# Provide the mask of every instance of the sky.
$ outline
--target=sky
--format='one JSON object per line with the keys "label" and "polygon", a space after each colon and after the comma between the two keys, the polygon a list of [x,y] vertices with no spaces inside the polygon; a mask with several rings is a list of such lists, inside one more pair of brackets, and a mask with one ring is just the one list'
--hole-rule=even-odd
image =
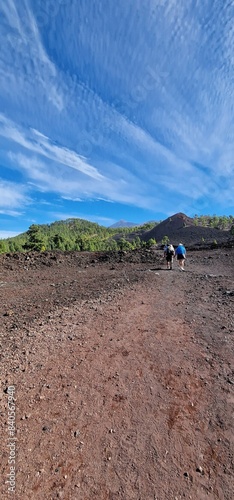
{"label": "sky", "polygon": [[233,26],[234,2],[226,0],[56,0],[4,0],[0,8],[0,238],[26,231],[31,224],[42,224],[73,217],[78,217],[109,226],[120,219],[138,223],[164,219],[177,212],[183,212],[190,216],[205,214],[234,215],[234,30]]}

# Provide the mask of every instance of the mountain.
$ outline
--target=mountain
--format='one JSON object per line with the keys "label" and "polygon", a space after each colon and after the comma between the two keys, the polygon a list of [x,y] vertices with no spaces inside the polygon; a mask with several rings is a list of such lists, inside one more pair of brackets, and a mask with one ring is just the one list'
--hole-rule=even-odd
{"label": "mountain", "polygon": [[115,223],[112,225],[108,227],[113,228],[118,228],[131,227],[135,227],[140,225],[138,223],[128,222],[124,220],[120,220]]}
{"label": "mountain", "polygon": [[181,242],[186,245],[204,242],[213,242],[216,240],[217,242],[226,241],[231,235],[230,231],[225,231],[220,229],[209,227],[204,227],[200,225],[197,225],[195,220],[182,213],[177,213],[158,224],[151,230],[141,233],[140,238],[146,242],[153,237],[157,243],[161,243],[162,239],[167,235],[173,245],[177,245]]}
{"label": "mountain", "polygon": [[14,237],[0,240],[0,253],[29,251],[33,250],[38,251],[44,251],[57,250],[68,251],[72,250],[79,251],[107,251],[126,250],[139,248],[149,242],[148,247],[155,242],[150,240],[155,240],[159,246],[166,235],[175,246],[181,242],[188,246],[193,245],[214,244],[214,245],[228,242],[234,245],[234,217],[203,216],[191,218],[182,213],[178,213],[159,223],[151,222],[141,225],[136,226],[136,224],[121,220],[110,228],[82,219],[76,218],[63,221],[57,221],[51,224],[31,225],[28,231],[20,234]]}

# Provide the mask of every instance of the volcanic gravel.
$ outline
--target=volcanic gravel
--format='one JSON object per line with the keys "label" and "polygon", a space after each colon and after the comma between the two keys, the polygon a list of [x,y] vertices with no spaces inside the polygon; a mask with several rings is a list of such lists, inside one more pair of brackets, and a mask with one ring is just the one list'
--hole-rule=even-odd
{"label": "volcanic gravel", "polygon": [[[4,500],[13,496],[18,500],[38,499],[93,500],[124,500],[233,499],[234,484],[233,465],[233,435],[234,375],[233,356],[234,248],[189,251],[184,272],[180,271],[175,261],[173,271],[167,270],[161,250],[110,254],[57,252],[5,255],[0,257],[1,379],[0,422],[2,432],[1,447],[1,476],[0,497]],[[9,456],[8,402],[9,396],[8,387],[14,387],[16,413],[15,470],[15,493],[8,492]]]}

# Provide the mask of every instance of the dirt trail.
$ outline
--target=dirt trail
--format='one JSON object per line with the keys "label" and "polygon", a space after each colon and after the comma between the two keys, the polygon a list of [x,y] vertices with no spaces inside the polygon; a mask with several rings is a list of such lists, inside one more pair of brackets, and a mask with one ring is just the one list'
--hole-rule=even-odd
{"label": "dirt trail", "polygon": [[[83,300],[66,307],[59,307],[46,318],[14,335],[14,355],[7,346],[2,361],[2,386],[15,385],[17,401],[17,477],[15,498],[19,499],[118,500],[142,500],[209,499],[232,500],[234,488],[233,463],[233,373],[233,296],[227,293],[233,283],[232,267],[223,266],[215,253],[212,263],[208,254],[200,255],[195,253],[188,262],[185,274],[176,268],[171,272],[154,266],[140,265],[135,270],[139,278],[138,284],[130,267],[111,269],[120,282],[123,277],[128,287],[116,286],[114,290],[103,290],[98,297]],[[1,419],[2,431],[6,434],[6,394],[2,394]],[[8,473],[8,450],[3,445],[2,478]],[[0,492],[1,499],[10,498],[3,481]]]}

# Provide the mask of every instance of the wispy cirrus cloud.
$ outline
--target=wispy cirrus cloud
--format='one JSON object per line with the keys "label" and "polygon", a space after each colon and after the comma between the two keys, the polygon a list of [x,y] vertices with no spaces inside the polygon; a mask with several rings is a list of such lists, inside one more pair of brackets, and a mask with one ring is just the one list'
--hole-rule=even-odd
{"label": "wispy cirrus cloud", "polygon": [[6,181],[0,179],[0,213],[12,216],[17,216],[21,214],[21,209],[25,208],[31,201],[28,195],[25,193],[26,189],[19,185],[15,183]]}
{"label": "wispy cirrus cloud", "polygon": [[12,143],[20,147],[22,151],[26,150],[28,154],[24,152],[8,152],[8,157],[11,161],[14,168],[18,169],[24,173],[29,182],[42,191],[47,191],[56,192],[65,197],[84,199],[94,198],[125,203],[136,204],[143,207],[149,206],[155,200],[145,196],[145,189],[138,177],[119,165],[109,161],[104,163],[99,162],[99,168],[89,164],[86,158],[80,156],[76,152],[55,144],[47,137],[35,130],[24,130],[2,115],[0,117],[0,135]]}
{"label": "wispy cirrus cloud", "polygon": [[0,115],[0,135],[14,142],[33,153],[36,153],[50,160],[52,160],[67,166],[97,180],[102,180],[103,176],[99,173],[97,169],[92,166],[83,158],[74,152],[64,147],[60,147],[50,141],[49,138],[33,129],[27,131],[27,137],[22,130],[10,121],[5,118],[4,115]]}
{"label": "wispy cirrus cloud", "polygon": [[60,0],[56,3],[27,0],[6,0],[2,6],[0,72],[0,111],[0,134],[5,153],[5,167],[22,174],[26,192],[33,196],[38,190],[46,195],[57,194],[63,202],[85,203],[95,199],[99,204],[111,201],[110,210],[118,203],[154,211],[173,212],[177,210],[198,212],[198,207],[233,206],[234,165],[233,74],[233,52],[232,7],[229,1],[196,3],[191,0],[145,0],[144,4],[139,0],[106,4],[104,10],[101,4],[90,6],[86,1]]}
{"label": "wispy cirrus cloud", "polygon": [[[29,98],[37,98],[49,101],[58,111],[62,110],[64,105],[62,93],[58,88],[57,78],[58,73],[54,64],[50,59],[43,46],[38,26],[32,11],[28,6],[28,2],[24,0],[19,4],[13,0],[7,0],[1,6],[3,18],[7,24],[3,23],[3,28],[1,46],[0,68],[2,83],[2,89],[8,96],[10,92],[16,92],[19,98],[27,92]],[[9,57],[10,53],[13,60],[13,66],[10,64]],[[33,80],[31,77],[33,73]]]}
{"label": "wispy cirrus cloud", "polygon": [[[68,199],[76,201],[83,201],[92,199],[98,201],[103,200],[111,202],[129,203],[136,204],[143,207],[146,207],[154,201],[144,196],[141,185],[133,175],[127,173],[127,178],[108,178],[103,176],[102,181],[97,184],[96,179],[88,178],[78,172],[75,173],[68,170],[66,165],[59,165],[54,162],[47,163],[35,157],[31,157],[21,154],[14,154],[10,153],[9,158],[14,164],[15,168],[23,172],[28,180],[28,187],[32,186],[42,192],[52,192],[58,194],[64,199]],[[133,191],[129,193],[129,187],[132,180]],[[116,166],[116,171],[122,171]]]}

